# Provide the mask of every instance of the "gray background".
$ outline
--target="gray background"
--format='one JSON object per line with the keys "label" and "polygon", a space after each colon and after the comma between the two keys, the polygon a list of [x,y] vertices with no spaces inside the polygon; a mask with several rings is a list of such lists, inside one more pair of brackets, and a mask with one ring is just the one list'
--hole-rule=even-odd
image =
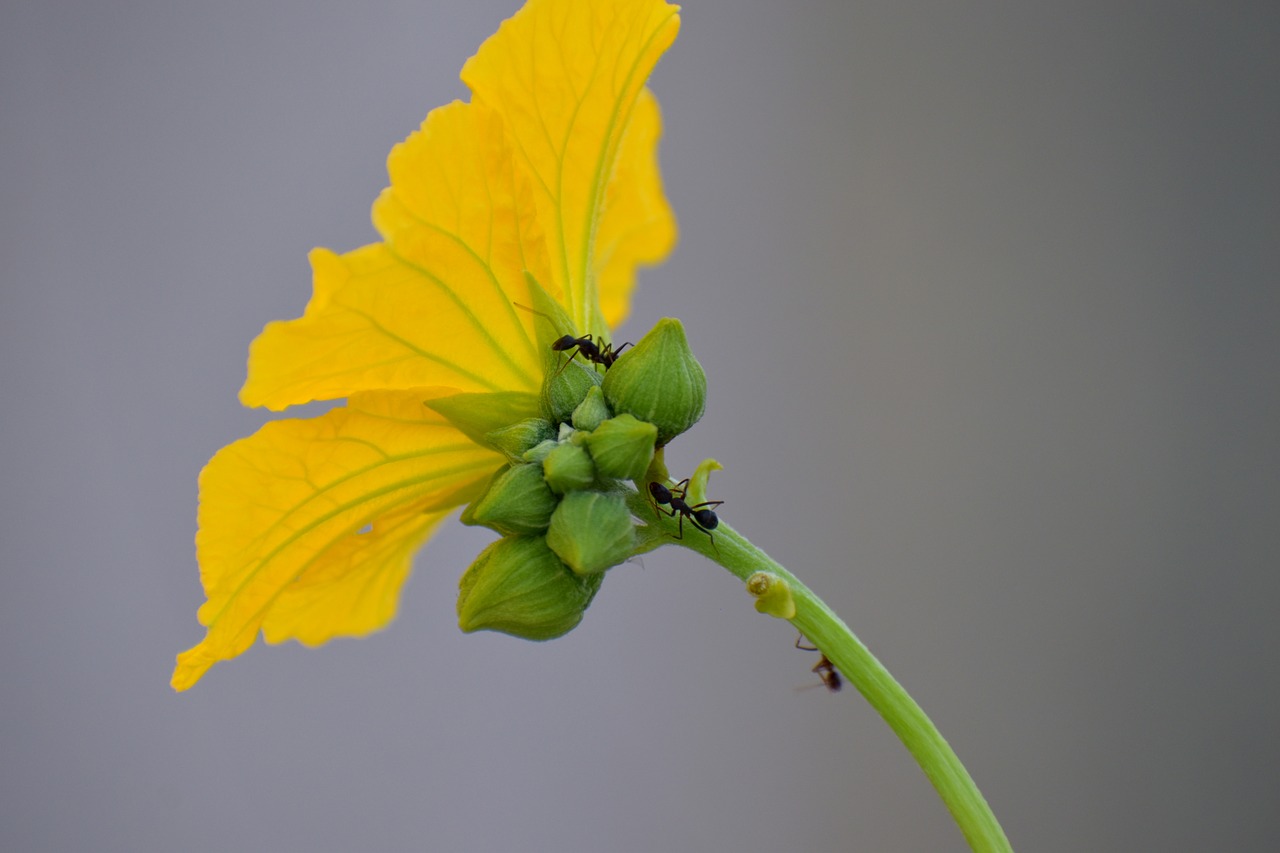
{"label": "gray background", "polygon": [[[676,471],[714,455],[728,467],[711,481],[726,518],[805,579],[841,613],[937,720],[1023,851],[1273,849],[1280,845],[1276,671],[1280,538],[1280,170],[1280,15],[1276,4],[688,2],[681,36],[653,79],[669,126],[661,156],[683,238],[670,263],[644,275],[624,338],[636,339],[660,315],[682,316],[712,382],[707,418],[671,450]],[[247,344],[266,321],[300,314],[311,288],[304,253],[315,244],[346,250],[373,239],[367,209],[384,182],[384,155],[433,107],[465,94],[457,71],[517,1],[324,3],[5,2],[0,13],[1,452],[0,459],[0,847],[9,850],[959,850],[963,843],[921,773],[858,694],[796,689],[815,682],[787,624],[759,617],[728,573],[674,548],[615,571],[579,630],[546,646],[455,629],[455,579],[489,537],[451,524],[422,554],[392,630],[315,650],[258,646],[179,697],[167,685],[174,654],[200,638],[193,539],[197,470],[219,446],[254,430],[268,416],[237,406]]]}

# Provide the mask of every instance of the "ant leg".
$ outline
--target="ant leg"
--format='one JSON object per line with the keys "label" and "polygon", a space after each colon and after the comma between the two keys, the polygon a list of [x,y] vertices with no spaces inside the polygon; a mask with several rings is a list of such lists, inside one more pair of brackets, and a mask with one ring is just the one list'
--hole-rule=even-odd
{"label": "ant leg", "polygon": [[811,646],[801,645],[801,642],[804,638],[803,634],[799,634],[795,643],[795,648],[806,651],[818,651],[817,646]]}
{"label": "ant leg", "polygon": [[560,376],[572,361],[574,361],[580,350],[575,347],[567,360],[562,363],[552,378],[556,378]]}
{"label": "ant leg", "polygon": [[721,500],[722,501],[707,501],[690,507],[691,510],[695,510],[703,508],[709,508],[713,509],[724,504],[726,502]]}

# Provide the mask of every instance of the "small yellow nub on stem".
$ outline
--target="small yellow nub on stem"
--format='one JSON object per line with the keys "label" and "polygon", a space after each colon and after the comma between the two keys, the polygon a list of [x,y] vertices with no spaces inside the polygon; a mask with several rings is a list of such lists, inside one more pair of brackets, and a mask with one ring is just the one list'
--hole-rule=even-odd
{"label": "small yellow nub on stem", "polygon": [[748,578],[746,584],[748,592],[756,599],[755,604],[757,611],[777,618],[790,619],[796,615],[796,606],[790,586],[786,580],[775,574],[768,572],[756,572]]}

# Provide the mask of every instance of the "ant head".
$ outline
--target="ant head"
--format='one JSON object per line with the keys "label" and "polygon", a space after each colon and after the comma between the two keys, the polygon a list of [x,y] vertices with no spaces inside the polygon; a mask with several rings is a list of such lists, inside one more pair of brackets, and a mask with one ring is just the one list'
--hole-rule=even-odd
{"label": "ant head", "polygon": [[708,508],[705,508],[694,511],[694,519],[699,526],[706,530],[710,530],[715,529],[718,525],[718,516],[714,511]]}
{"label": "ant head", "polygon": [[660,504],[668,504],[671,500],[671,493],[669,489],[657,481],[651,481],[648,486],[651,495],[656,502]]}

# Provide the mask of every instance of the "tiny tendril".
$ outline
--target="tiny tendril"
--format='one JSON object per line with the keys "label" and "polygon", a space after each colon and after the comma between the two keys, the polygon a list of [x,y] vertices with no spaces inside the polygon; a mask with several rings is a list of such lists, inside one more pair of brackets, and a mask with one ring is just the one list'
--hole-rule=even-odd
{"label": "tiny tendril", "polygon": [[796,609],[791,621],[850,681],[894,731],[924,771],[955,820],[972,850],[982,853],[1012,850],[1004,831],[961,761],[923,710],[849,628],[822,600],[788,571],[723,521],[714,529],[714,542],[701,532],[685,530],[684,538],[674,539],[676,521],[664,515],[657,518],[647,497],[639,492],[628,490],[627,501],[634,515],[648,522],[639,531],[636,553],[645,553],[665,544],[677,544],[694,551],[722,566],[744,582],[755,572],[768,571],[784,579],[790,586]]}

